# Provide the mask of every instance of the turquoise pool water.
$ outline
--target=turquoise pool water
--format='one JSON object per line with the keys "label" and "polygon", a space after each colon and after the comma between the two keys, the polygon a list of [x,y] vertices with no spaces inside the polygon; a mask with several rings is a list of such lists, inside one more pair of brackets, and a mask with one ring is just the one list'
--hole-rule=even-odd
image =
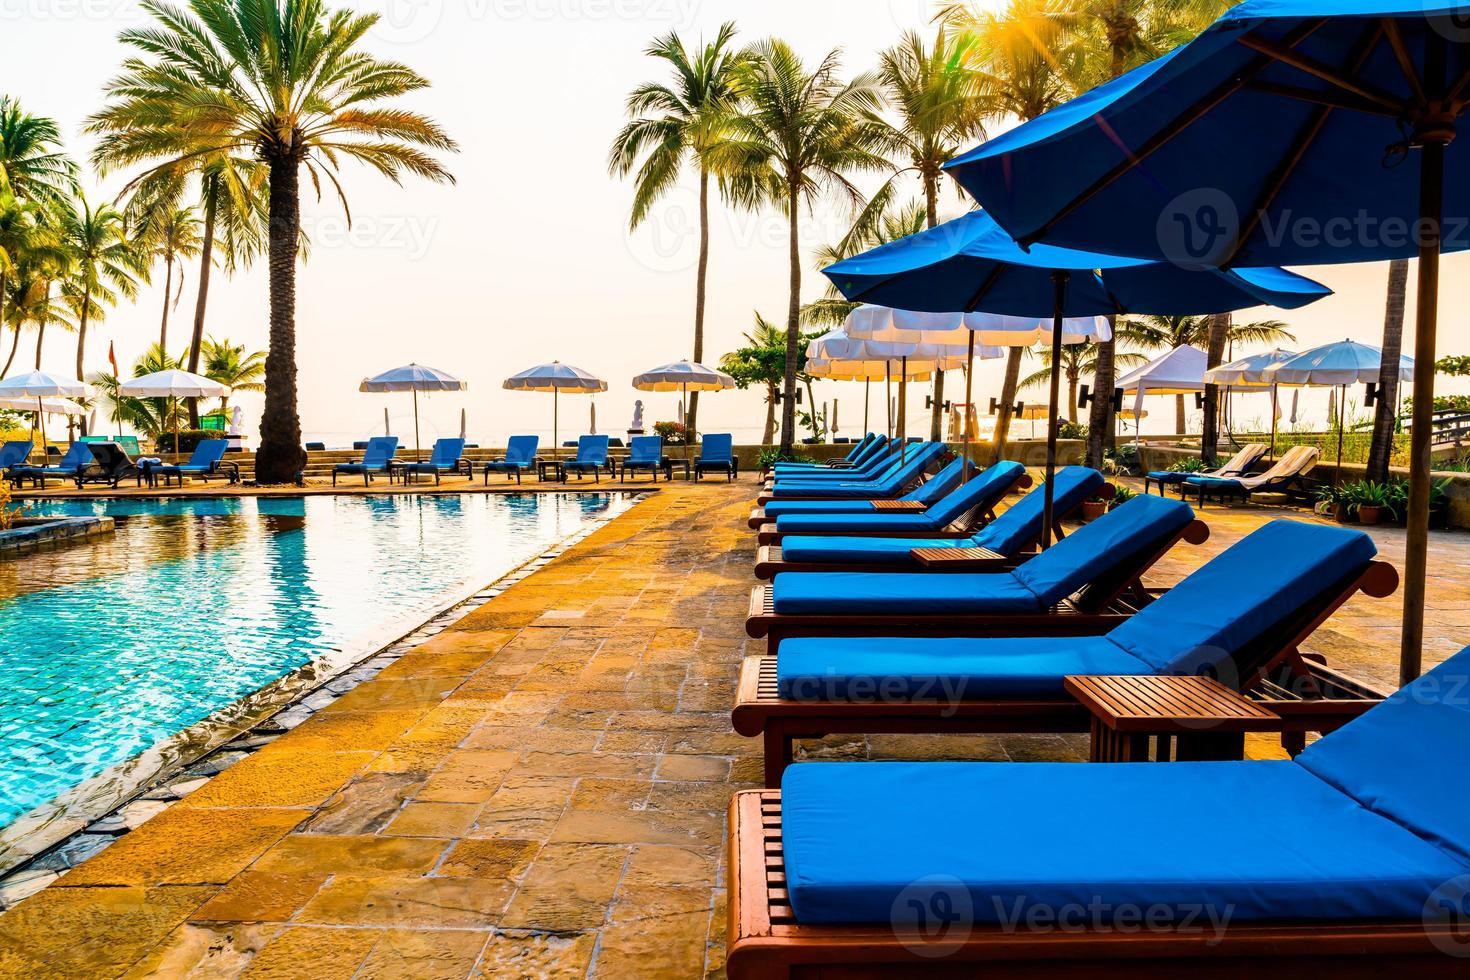
{"label": "turquoise pool water", "polygon": [[357,649],[370,653],[408,623],[414,625],[576,532],[586,521],[629,506],[621,495],[507,495],[43,501],[30,514],[109,515],[117,520],[115,537],[0,564],[0,827],[319,657]]}

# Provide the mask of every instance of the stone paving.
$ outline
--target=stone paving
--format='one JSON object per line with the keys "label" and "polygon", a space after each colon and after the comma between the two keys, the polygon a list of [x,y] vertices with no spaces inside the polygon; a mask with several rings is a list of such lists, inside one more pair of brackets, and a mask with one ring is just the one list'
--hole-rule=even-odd
{"label": "stone paving", "polygon": [[[744,522],[754,490],[749,480],[735,486],[672,484],[264,748],[221,774],[0,918],[0,976],[419,977],[696,977],[723,972],[723,813],[729,794],[760,778],[759,744],[732,734],[728,717],[739,659],[755,645],[742,632],[754,542]],[[1079,758],[1085,746],[1076,738],[1027,736],[956,739],[876,737],[809,746],[808,754],[841,757]],[[1398,601],[1356,598],[1312,642],[1337,665],[1390,685],[1396,673]],[[1435,537],[1426,663],[1437,662],[1470,640],[1470,534]],[[1212,539],[1199,549],[1181,546],[1153,578],[1166,584],[1277,512],[1211,507]],[[1374,531],[1386,558],[1402,557],[1402,531]]]}

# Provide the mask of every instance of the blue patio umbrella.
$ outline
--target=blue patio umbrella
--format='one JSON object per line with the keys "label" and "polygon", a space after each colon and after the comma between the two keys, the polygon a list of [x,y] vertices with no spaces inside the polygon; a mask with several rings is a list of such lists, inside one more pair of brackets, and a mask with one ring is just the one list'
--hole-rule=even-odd
{"label": "blue patio umbrella", "polygon": [[[925,312],[976,312],[1025,317],[1052,315],[1052,348],[1062,347],[1066,318],[1127,314],[1196,315],[1218,313],[1265,304],[1294,309],[1331,294],[1325,286],[1280,268],[1190,269],[1163,262],[1039,245],[1024,250],[982,210],[976,211],[847,259],[822,270],[847,299]],[[1047,545],[1052,526],[1052,476],[1055,470],[1061,357],[1053,357],[1050,381],[1051,420],[1048,427],[1043,546]]]}
{"label": "blue patio umbrella", "polygon": [[[1250,0],[1230,10],[1193,42],[951,161],[950,172],[1019,240],[1212,265],[1315,264],[1419,257],[1416,362],[1435,361],[1439,253],[1470,248],[1470,181],[1444,179],[1470,170],[1470,145],[1453,137],[1470,101],[1470,5],[1439,0]],[[1420,673],[1428,534],[1433,377],[1427,369],[1415,377],[1401,674],[1405,682]]]}

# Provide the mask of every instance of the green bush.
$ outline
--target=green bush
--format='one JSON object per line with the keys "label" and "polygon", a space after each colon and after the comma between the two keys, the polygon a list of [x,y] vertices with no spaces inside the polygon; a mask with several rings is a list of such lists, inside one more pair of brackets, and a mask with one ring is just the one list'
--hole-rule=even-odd
{"label": "green bush", "polygon": [[1219,462],[1213,459],[1204,460],[1197,456],[1187,456],[1175,460],[1169,467],[1169,472],[1192,473],[1198,473],[1217,468]]}
{"label": "green bush", "polygon": [[655,422],[653,428],[654,432],[661,437],[666,445],[687,445],[689,440],[689,434],[684,424],[671,421]]}
{"label": "green bush", "polygon": [[194,429],[181,429],[178,433],[178,449],[174,445],[175,434],[172,430],[161,434],[155,439],[156,451],[162,453],[191,453],[202,440],[221,438],[221,433],[212,430]]}
{"label": "green bush", "polygon": [[778,462],[815,462],[815,458],[798,453],[782,454],[778,448],[768,448],[761,451],[758,458],[759,467],[763,469],[769,468]]}
{"label": "green bush", "polygon": [[1064,419],[1058,423],[1058,438],[1069,440],[1084,440],[1088,438],[1089,431],[1088,426]]}
{"label": "green bush", "polygon": [[1110,505],[1110,509],[1115,508],[1137,497],[1139,492],[1125,486],[1117,486]]}

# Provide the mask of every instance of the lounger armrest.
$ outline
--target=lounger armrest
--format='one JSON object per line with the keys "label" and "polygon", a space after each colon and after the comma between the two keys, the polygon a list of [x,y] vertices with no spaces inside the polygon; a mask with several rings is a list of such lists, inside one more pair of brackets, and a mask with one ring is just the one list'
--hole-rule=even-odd
{"label": "lounger armrest", "polygon": [[915,548],[910,551],[911,556],[923,566],[930,569],[959,571],[1002,570],[1013,564],[1012,559],[1000,553],[987,548],[977,547],[973,548]]}

